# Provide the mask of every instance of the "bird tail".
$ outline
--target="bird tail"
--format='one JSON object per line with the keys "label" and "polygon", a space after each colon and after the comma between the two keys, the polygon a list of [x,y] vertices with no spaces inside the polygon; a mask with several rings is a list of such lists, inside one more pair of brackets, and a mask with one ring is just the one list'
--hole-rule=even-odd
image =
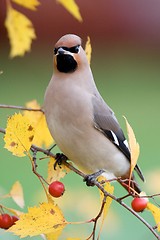
{"label": "bird tail", "polygon": [[145,181],[144,175],[143,174],[139,166],[136,164],[135,169],[135,170],[143,182]]}

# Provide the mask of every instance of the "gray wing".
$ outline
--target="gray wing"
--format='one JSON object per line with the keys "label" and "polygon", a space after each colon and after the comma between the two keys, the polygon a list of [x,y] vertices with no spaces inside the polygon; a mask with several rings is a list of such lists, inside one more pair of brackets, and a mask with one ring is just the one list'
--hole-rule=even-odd
{"label": "gray wing", "polygon": [[[102,132],[122,153],[126,156],[129,161],[130,161],[130,150],[129,150],[127,141],[123,133],[122,129],[121,129],[117,120],[115,116],[113,111],[107,106],[103,99],[99,96],[94,96],[92,100],[94,116],[94,123],[95,128]],[[144,181],[144,178],[142,173],[137,164],[135,167],[135,169],[142,181]]]}

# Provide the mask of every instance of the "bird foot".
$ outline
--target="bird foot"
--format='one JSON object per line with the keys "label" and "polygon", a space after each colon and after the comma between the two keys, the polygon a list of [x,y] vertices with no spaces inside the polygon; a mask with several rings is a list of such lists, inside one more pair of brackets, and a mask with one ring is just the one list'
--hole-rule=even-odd
{"label": "bird foot", "polygon": [[56,160],[54,164],[54,169],[55,171],[58,164],[59,166],[62,165],[63,162],[69,159],[62,153],[57,153],[55,159]]}
{"label": "bird foot", "polygon": [[95,182],[96,178],[100,176],[104,171],[105,170],[100,170],[92,174],[86,175],[83,181],[87,183],[85,184],[88,186],[94,186],[95,184]]}

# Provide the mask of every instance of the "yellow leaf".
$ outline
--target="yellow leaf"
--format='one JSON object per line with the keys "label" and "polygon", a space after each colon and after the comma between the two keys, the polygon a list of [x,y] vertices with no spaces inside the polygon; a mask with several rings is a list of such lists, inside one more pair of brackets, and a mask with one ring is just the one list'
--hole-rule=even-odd
{"label": "yellow leaf", "polygon": [[74,16],[77,20],[81,22],[83,21],[80,13],[79,8],[75,1],[76,0],[66,0],[68,1],[64,0],[57,0],[57,2],[61,4],[65,9],[66,7],[66,10]]}
{"label": "yellow leaf", "polygon": [[5,146],[3,146],[13,153],[13,155],[19,156],[20,157],[25,156],[25,152],[28,152],[31,146],[34,135],[34,129],[27,117],[23,116],[19,113],[15,113],[14,115],[8,118],[7,126],[6,130],[6,134],[4,136]]}
{"label": "yellow leaf", "polygon": [[160,233],[160,208],[159,208],[153,204],[149,202],[147,204],[147,208],[152,214],[154,218],[157,225],[157,229]]}
{"label": "yellow leaf", "polygon": [[47,125],[45,117],[45,116],[42,112],[41,117],[39,120],[39,122],[37,122],[37,126],[35,128],[35,135],[33,140],[33,144],[34,144],[38,146],[42,146],[44,145],[47,149],[52,143],[53,145],[53,140],[52,136],[51,136],[48,128]]}
{"label": "yellow leaf", "polygon": [[90,37],[88,35],[87,41],[85,46],[85,50],[89,64],[91,63],[91,56],[92,50],[90,41]]}
{"label": "yellow leaf", "polygon": [[58,206],[51,203],[41,203],[39,207],[35,207],[29,208],[28,213],[20,215],[20,220],[7,231],[12,232],[22,238],[28,236],[34,236],[42,234],[51,234],[49,233],[55,234],[64,228],[67,223],[61,211]]}
{"label": "yellow leaf", "polygon": [[[112,201],[112,198],[108,197],[107,196],[106,201],[103,212],[103,222],[107,214]],[[109,183],[111,182],[105,182],[103,185],[104,190],[109,193],[112,194],[113,194],[114,190],[114,187]],[[101,202],[103,201],[104,197],[104,195],[102,191],[100,191],[100,196]],[[99,177],[98,180],[99,182],[103,180],[107,180],[106,179],[105,177]]]}
{"label": "yellow leaf", "polygon": [[130,175],[131,175],[137,163],[137,162],[139,155],[140,149],[139,145],[136,140],[135,135],[132,128],[128,122],[125,116],[124,118],[126,123],[128,135],[129,144],[131,155],[131,170]]}
{"label": "yellow leaf", "polygon": [[[109,210],[110,206],[112,202],[112,198],[108,197],[106,198],[106,202],[103,209],[102,222],[100,228],[99,235],[100,237],[100,233],[101,233],[104,222],[105,219]],[[102,184],[105,191],[111,194],[113,194],[114,190],[114,188],[115,187],[111,186],[110,182],[108,182],[105,180],[107,180],[104,176],[100,176],[99,178],[98,176],[98,180],[99,182],[104,181],[106,182]],[[104,197],[104,195],[102,191],[100,190],[99,189],[100,195],[100,199],[102,204],[103,203]]]}
{"label": "yellow leaf", "polygon": [[37,1],[39,0],[11,0],[14,2],[22,6],[31,10],[38,10],[35,8],[41,4]]}
{"label": "yellow leaf", "polygon": [[69,169],[64,165],[59,166],[61,167],[57,166],[55,171],[54,166],[54,164],[56,160],[55,159],[51,157],[49,162],[48,165],[48,173],[47,182],[50,183],[54,181],[59,180],[65,176],[70,170],[71,169]]}
{"label": "yellow leaf", "polygon": [[23,189],[20,183],[18,182],[19,181],[15,182],[10,191],[10,194],[12,198],[16,203],[16,204],[22,208],[24,207],[24,202]]}
{"label": "yellow leaf", "polygon": [[10,6],[12,5],[8,5],[7,10],[7,16],[5,21],[5,25],[7,29],[10,42],[11,46],[10,57],[21,56],[23,56],[24,55],[26,51],[30,51],[31,47],[32,40],[36,38],[35,32],[31,21],[24,15],[21,13],[15,10]]}
{"label": "yellow leaf", "polygon": [[[49,131],[46,121],[45,116],[43,113],[44,112],[36,111],[24,111],[23,113],[31,122],[35,129],[34,139],[33,140],[32,144],[34,144],[41,147],[44,144],[47,149],[52,143],[53,145],[53,139]],[[40,109],[40,107],[36,100],[33,100],[27,103],[26,102],[26,107],[36,109]]]}
{"label": "yellow leaf", "polygon": [[[29,118],[27,119],[30,119],[34,125],[37,125],[37,123],[41,117],[43,113],[40,111],[29,111],[25,110],[27,111],[23,111],[23,114]],[[27,108],[40,110],[41,109],[39,104],[38,104],[36,100],[33,100],[28,102],[24,105],[27,107]]]}

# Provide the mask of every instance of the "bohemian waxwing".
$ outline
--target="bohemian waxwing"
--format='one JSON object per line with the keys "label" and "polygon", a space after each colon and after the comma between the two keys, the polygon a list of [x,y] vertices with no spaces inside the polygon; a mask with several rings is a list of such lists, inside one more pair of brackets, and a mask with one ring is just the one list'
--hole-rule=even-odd
{"label": "bohemian waxwing", "polygon": [[[96,87],[93,77],[85,52],[82,47],[80,37],[73,34],[67,34],[59,39],[55,46],[54,53],[54,73],[48,86],[45,94],[44,105],[44,109],[47,122],[50,132],[61,151],[85,173],[90,174],[94,173],[100,170],[104,170],[108,180],[116,177],[120,177],[128,183],[128,181],[130,170],[130,153],[127,142],[116,118],[113,112],[103,99]],[[141,179],[144,181],[143,175],[139,167],[136,164],[135,169]],[[132,187],[139,193],[140,189],[137,183],[133,180]],[[131,179],[135,179],[133,175]]]}

